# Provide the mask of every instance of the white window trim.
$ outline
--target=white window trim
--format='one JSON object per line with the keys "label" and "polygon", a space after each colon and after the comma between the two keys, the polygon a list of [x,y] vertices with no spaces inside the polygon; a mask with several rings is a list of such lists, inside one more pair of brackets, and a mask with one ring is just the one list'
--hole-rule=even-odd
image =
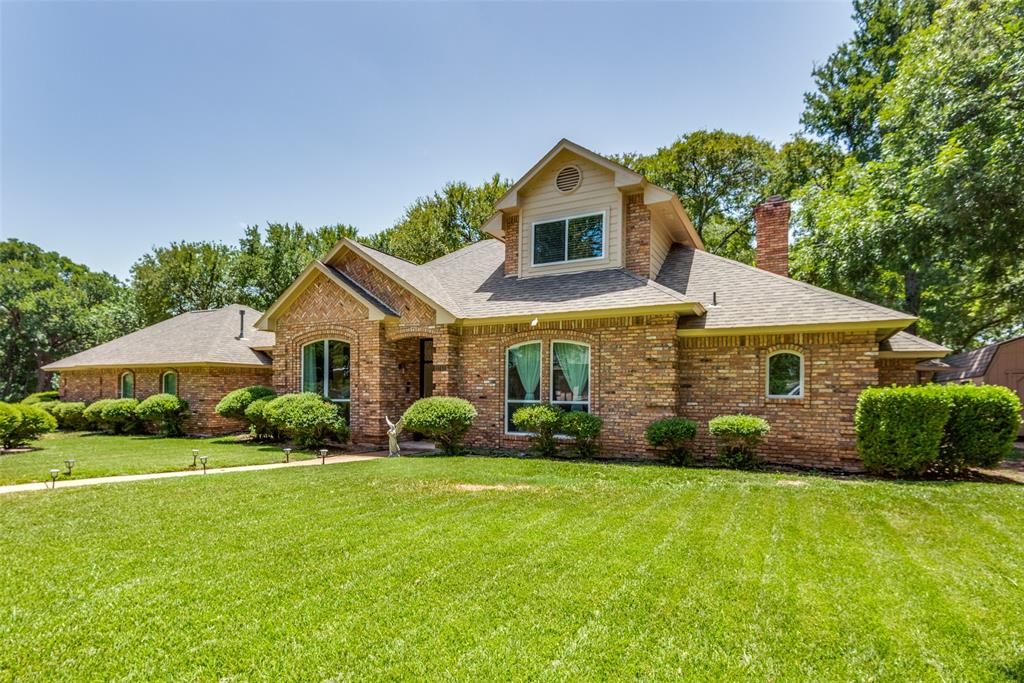
{"label": "white window trim", "polygon": [[[770,353],[767,357],[765,363],[765,391],[766,397],[771,399],[798,400],[804,398],[805,392],[805,365],[803,353],[797,351],[783,349]],[[799,394],[793,395],[784,395],[772,394],[770,390],[770,362],[773,357],[782,354],[796,355],[799,359],[799,369],[800,373],[799,378]]]}
{"label": "white window trim", "polygon": [[[134,375],[134,371],[124,371],[119,375],[118,394],[119,398],[134,398],[135,390]],[[130,375],[132,378],[132,396],[124,396],[124,385],[123,381],[125,377]]]}
{"label": "white window trim", "polygon": [[[592,374],[593,368],[592,363],[593,357],[591,345],[586,343],[567,339],[553,339],[550,344],[549,377],[549,392],[551,405],[556,406],[586,404],[587,412],[590,413],[591,409],[591,390]],[[587,401],[555,401],[554,396],[555,383],[554,380],[555,358],[554,343],[563,343],[586,347],[588,355]]]}
{"label": "white window trim", "polygon": [[[552,266],[600,261],[605,260],[607,256],[608,226],[608,210],[599,211],[560,217],[554,217],[542,220],[534,221],[531,226],[531,242],[530,247],[532,268],[541,268]],[[568,259],[568,221],[577,218],[581,218],[602,215],[602,241],[601,252],[599,256],[580,259]],[[551,223],[561,221],[565,224],[564,233],[564,239],[566,259],[558,261],[539,263],[535,262],[536,253],[535,249],[536,241],[536,225]]]}
{"label": "white window trim", "polygon": [[[306,391],[303,385],[305,374],[304,370],[305,360],[305,355],[304,351],[306,347],[319,343],[324,344],[324,366],[323,389],[321,397],[334,403],[342,403],[351,404],[351,377],[352,347],[351,343],[343,339],[331,338],[326,338],[303,344],[300,348],[300,391]],[[327,344],[332,341],[347,344],[349,348],[350,378],[350,398],[346,399],[334,399],[327,396],[329,371],[327,359],[329,350]]]}
{"label": "white window trim", "polygon": [[[505,375],[503,403],[504,405],[503,426],[503,430],[506,435],[513,436],[533,436],[533,433],[527,432],[509,431],[509,425],[511,418],[509,411],[509,400],[508,396],[510,371],[509,366],[509,354],[511,350],[525,345],[535,344],[539,345],[541,353],[540,364],[543,365],[543,342],[540,340],[531,340],[518,343],[507,347],[504,354],[505,368]],[[521,406],[526,405],[537,405],[543,403],[541,396],[541,391],[542,387],[538,386],[538,399],[530,401],[514,401]]]}
{"label": "white window trim", "polygon": [[166,390],[165,379],[167,375],[175,375],[175,391],[174,395],[177,396],[178,394],[178,375],[177,371],[166,371],[161,374],[161,378],[160,385],[161,393],[167,393]]}

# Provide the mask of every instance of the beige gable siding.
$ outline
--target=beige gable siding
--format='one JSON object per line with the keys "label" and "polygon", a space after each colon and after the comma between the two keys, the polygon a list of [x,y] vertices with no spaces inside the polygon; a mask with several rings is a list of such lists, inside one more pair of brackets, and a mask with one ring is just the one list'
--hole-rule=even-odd
{"label": "beige gable siding", "polygon": [[668,230],[660,220],[653,220],[651,230],[651,263],[650,278],[656,278],[673,244],[673,240]]}
{"label": "beige gable siding", "polygon": [[[520,191],[519,272],[521,277],[525,277],[599,269],[622,267],[622,196],[614,184],[614,176],[610,171],[568,152],[563,152],[556,157],[549,166]],[[588,260],[582,262],[533,266],[533,223],[566,217],[605,211],[605,255],[599,260]],[[581,185],[569,194],[560,192],[554,185],[556,174],[567,164],[577,165],[582,175]]]}

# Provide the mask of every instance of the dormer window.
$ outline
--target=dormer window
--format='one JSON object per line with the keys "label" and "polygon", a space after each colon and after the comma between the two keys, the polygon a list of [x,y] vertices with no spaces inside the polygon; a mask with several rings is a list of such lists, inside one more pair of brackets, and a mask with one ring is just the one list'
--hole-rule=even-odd
{"label": "dormer window", "polygon": [[598,213],[567,217],[560,219],[533,223],[533,265],[547,265],[603,258],[605,249],[604,237],[605,213]]}

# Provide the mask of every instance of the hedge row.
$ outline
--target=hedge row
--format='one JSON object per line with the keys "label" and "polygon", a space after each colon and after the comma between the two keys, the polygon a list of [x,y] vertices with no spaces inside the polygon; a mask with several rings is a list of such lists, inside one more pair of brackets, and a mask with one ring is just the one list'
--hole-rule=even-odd
{"label": "hedge row", "polygon": [[14,448],[25,444],[44,433],[57,429],[57,423],[54,417],[36,404],[13,404],[0,402],[0,445],[5,449]]}
{"label": "hedge row", "polygon": [[904,387],[870,388],[862,392],[858,400],[855,418],[858,452],[867,469],[873,473],[898,477],[956,473],[972,466],[991,467],[1010,454],[1020,426],[1021,401],[1011,390],[1000,386],[950,385],[927,385]]}
{"label": "hedge row", "polygon": [[603,420],[598,416],[583,412],[565,412],[556,407],[545,404],[539,404],[518,409],[512,416],[512,420],[517,429],[530,434],[533,441],[531,451],[536,455],[543,457],[551,457],[561,454],[557,438],[560,434],[573,440],[562,453],[578,457],[595,457],[599,452],[598,439],[603,427]]}
{"label": "hedge row", "polygon": [[226,394],[214,409],[222,417],[242,420],[248,423],[250,432],[255,438],[276,441],[285,438],[293,440],[298,446],[305,448],[317,448],[330,441],[345,442],[349,436],[349,428],[337,405],[314,393],[286,394],[278,397],[271,387],[261,386],[242,387]]}

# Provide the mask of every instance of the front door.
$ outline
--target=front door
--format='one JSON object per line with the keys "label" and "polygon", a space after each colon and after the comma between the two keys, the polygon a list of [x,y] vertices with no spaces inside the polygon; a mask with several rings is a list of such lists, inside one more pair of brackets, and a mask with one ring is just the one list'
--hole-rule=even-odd
{"label": "front door", "polygon": [[420,398],[432,396],[434,387],[433,374],[433,339],[420,339]]}

